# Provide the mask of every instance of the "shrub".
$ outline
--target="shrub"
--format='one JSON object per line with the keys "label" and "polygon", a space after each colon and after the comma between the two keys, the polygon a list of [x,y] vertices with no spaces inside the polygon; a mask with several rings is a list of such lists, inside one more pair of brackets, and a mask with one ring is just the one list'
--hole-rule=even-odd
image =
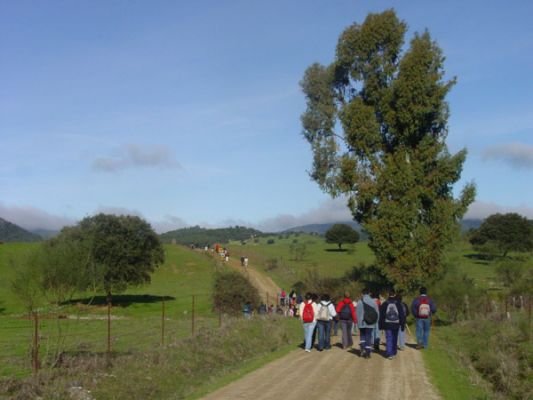
{"label": "shrub", "polygon": [[273,239],[268,239],[267,242],[268,245],[274,244],[275,242],[275,240]]}
{"label": "shrub", "polygon": [[216,274],[214,282],[213,295],[213,305],[215,310],[232,315],[236,315],[240,314],[245,303],[250,302],[254,310],[260,303],[260,298],[257,290],[246,277],[239,273],[234,271],[224,271]]}

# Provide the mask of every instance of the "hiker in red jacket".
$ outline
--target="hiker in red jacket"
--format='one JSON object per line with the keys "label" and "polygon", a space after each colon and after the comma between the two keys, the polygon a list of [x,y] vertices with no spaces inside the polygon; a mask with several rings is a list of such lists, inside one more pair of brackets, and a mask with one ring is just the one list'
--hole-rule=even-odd
{"label": "hiker in red jacket", "polygon": [[342,342],[343,350],[353,346],[353,341],[351,333],[352,331],[352,325],[357,322],[357,319],[354,306],[349,293],[345,292],[344,296],[344,300],[338,303],[336,310],[339,316],[342,332]]}

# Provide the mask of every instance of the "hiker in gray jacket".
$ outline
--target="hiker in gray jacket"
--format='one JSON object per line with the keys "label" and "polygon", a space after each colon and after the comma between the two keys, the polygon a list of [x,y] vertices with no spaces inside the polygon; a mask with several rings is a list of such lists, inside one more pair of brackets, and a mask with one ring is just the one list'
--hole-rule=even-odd
{"label": "hiker in gray jacket", "polygon": [[373,331],[377,325],[379,320],[379,309],[375,301],[370,297],[368,287],[362,290],[362,298],[357,303],[356,311],[357,313],[357,322],[360,333],[360,340],[361,356],[365,358],[370,358],[373,347]]}

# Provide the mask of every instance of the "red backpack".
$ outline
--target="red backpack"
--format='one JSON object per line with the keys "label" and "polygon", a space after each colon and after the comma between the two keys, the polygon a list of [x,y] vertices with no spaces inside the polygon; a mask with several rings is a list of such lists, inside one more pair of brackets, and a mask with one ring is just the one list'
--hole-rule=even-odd
{"label": "red backpack", "polygon": [[303,310],[302,317],[304,323],[312,323],[314,320],[314,310],[312,304],[312,302],[307,302],[309,303],[306,303]]}
{"label": "red backpack", "polygon": [[418,318],[429,318],[431,313],[431,310],[429,302],[429,298],[426,296],[421,296],[419,299],[418,314]]}

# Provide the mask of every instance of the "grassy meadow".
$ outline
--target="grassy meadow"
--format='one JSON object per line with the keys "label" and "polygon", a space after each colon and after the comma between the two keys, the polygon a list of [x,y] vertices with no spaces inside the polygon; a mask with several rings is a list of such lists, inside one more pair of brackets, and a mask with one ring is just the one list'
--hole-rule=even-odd
{"label": "grassy meadow", "polygon": [[[215,265],[210,258],[181,246],[165,245],[166,262],[154,272],[150,285],[132,288],[113,297],[112,320],[112,350],[118,352],[149,349],[160,345],[162,338],[162,325],[163,299],[165,311],[165,342],[169,343],[177,338],[190,337],[192,330],[192,296],[195,295],[195,330],[200,331],[218,326],[218,317],[212,313],[211,290]],[[71,303],[58,306],[51,305],[41,298],[39,310],[40,319],[41,355],[45,364],[53,363],[61,352],[105,352],[107,345],[107,309],[104,296],[100,295],[93,298],[91,293],[77,293]],[[23,302],[11,292],[10,284],[15,275],[11,261],[22,258],[35,244],[14,243],[0,245],[0,353],[0,376],[13,375],[25,375],[31,370],[29,357],[34,329],[34,323],[28,319]]]}

